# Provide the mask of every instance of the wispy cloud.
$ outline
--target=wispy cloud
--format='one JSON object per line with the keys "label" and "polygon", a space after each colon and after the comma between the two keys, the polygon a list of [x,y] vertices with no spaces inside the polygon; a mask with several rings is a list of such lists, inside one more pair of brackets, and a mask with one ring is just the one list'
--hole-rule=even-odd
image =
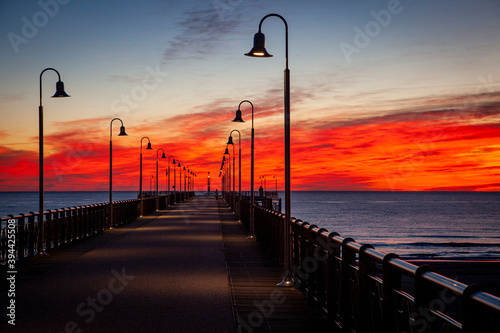
{"label": "wispy cloud", "polygon": [[[189,10],[185,11],[183,15],[184,19],[177,24],[179,32],[169,44],[163,54],[163,58],[165,62],[171,61],[173,59],[185,59],[188,53],[190,58],[200,59],[215,51],[218,46],[225,41],[227,37],[235,32],[244,20],[244,15],[246,8],[249,4],[242,1],[210,1],[208,2],[199,2],[196,6]],[[251,5],[256,6],[261,0],[253,1]]]}

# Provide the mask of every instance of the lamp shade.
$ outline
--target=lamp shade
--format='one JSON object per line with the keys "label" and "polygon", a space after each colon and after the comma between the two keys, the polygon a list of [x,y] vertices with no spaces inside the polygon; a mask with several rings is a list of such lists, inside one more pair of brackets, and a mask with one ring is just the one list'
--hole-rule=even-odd
{"label": "lamp shade", "polygon": [[225,154],[229,155],[229,152],[227,146],[225,149],[224,155],[227,155]]}
{"label": "lamp shade", "polygon": [[265,36],[263,33],[259,32],[254,35],[254,45],[250,52],[245,54],[246,56],[259,57],[271,57],[273,56],[269,54],[265,48]]}
{"label": "lamp shade", "polygon": [[164,152],[163,153],[161,158],[166,158],[166,156]]}
{"label": "lamp shade", "polygon": [[241,110],[238,109],[236,112],[236,115],[233,121],[234,122],[244,122],[244,120],[242,118],[242,114]]}
{"label": "lamp shade", "polygon": [[152,150],[152,147],[150,142],[149,141],[146,149]]}
{"label": "lamp shade", "polygon": [[178,162],[178,166],[180,169],[181,165],[180,162]]}
{"label": "lamp shade", "polygon": [[120,128],[120,132],[118,136],[127,136],[127,133],[125,131],[125,127],[122,125]]}
{"label": "lamp shade", "polygon": [[176,164],[176,162],[175,158],[174,158],[172,163],[175,164]]}
{"label": "lamp shade", "polygon": [[227,145],[234,145],[232,136],[229,136],[228,140]]}
{"label": "lamp shade", "polygon": [[58,81],[56,84],[56,93],[52,96],[53,98],[60,97],[71,97],[65,92],[64,88],[64,84],[62,81]]}

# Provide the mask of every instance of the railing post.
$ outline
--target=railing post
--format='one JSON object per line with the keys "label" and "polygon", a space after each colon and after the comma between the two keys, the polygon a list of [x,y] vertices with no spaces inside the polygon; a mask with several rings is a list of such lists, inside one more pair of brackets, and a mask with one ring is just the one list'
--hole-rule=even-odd
{"label": "railing post", "polygon": [[36,240],[35,229],[35,214],[34,212],[30,212],[28,218],[29,231],[28,250],[28,256],[30,257],[34,256],[34,252]]}
{"label": "railing post", "polygon": [[82,216],[84,223],[84,228],[86,237],[91,235],[91,231],[89,217],[88,211],[89,211],[88,207],[89,207],[88,205],[84,205],[82,208]]}
{"label": "railing post", "polygon": [[[308,263],[303,263],[301,269],[305,269],[307,276],[308,302],[313,305],[317,292],[316,276],[317,270],[317,266],[312,269],[308,267]],[[307,239],[306,246],[306,260],[312,263],[318,265],[314,257],[315,244],[314,240],[315,240],[312,229],[319,227],[313,224],[308,226],[306,235]]]}
{"label": "railing post", "polygon": [[[415,287],[415,294],[414,299],[415,309],[413,321],[412,328],[420,333],[428,333],[433,332],[431,329],[432,322],[427,317],[432,315],[429,312],[429,305],[434,297],[433,289],[429,285],[423,278],[423,273],[431,271],[430,266],[426,265],[422,265],[417,268],[414,279]],[[427,316],[424,316],[425,313]]]}
{"label": "railing post", "polygon": [[328,321],[332,326],[336,326],[339,330],[341,326],[340,319],[340,296],[339,292],[341,283],[340,272],[338,268],[338,261],[340,258],[340,246],[330,246],[337,243],[332,239],[340,234],[332,232],[328,235],[327,244],[328,248],[327,267],[327,299]]}
{"label": "railing post", "polygon": [[82,219],[82,208],[81,206],[77,206],[76,208],[75,206],[76,222],[78,226],[78,239],[80,239],[84,238],[83,226]]}
{"label": "railing post", "polygon": [[488,310],[479,304],[475,303],[471,298],[474,293],[481,291],[482,287],[480,284],[470,284],[464,289],[462,296],[462,310],[463,315],[462,328],[462,332],[465,333],[491,332],[490,321]]}
{"label": "railing post", "polygon": [[89,225],[89,229],[92,234],[95,234],[96,232],[95,222],[94,209],[94,204],[92,204],[87,206],[87,210]]}
{"label": "railing post", "polygon": [[402,277],[401,273],[394,269],[390,264],[390,260],[394,258],[399,258],[399,256],[393,253],[390,253],[384,256],[382,265],[383,283],[382,309],[383,321],[383,328],[384,332],[393,333],[403,331],[410,331],[410,328],[408,324],[403,328],[397,326],[398,320],[397,308],[394,305],[396,294],[393,290],[400,290]]}
{"label": "railing post", "polygon": [[[54,230],[53,235],[53,242],[55,246],[57,246],[59,245],[60,225],[59,213],[57,209],[53,211],[55,215],[53,226]],[[50,209],[49,211],[51,212]]]}
{"label": "railing post", "polygon": [[18,260],[23,260],[25,255],[25,214],[21,213],[19,218],[18,221],[18,236],[17,243],[16,243],[18,247]]}
{"label": "railing post", "polygon": [[46,223],[45,224],[46,227],[44,228],[45,230],[46,236],[45,234],[46,246],[45,244],[46,249],[50,249],[52,246],[52,242],[53,236],[52,238],[53,229],[52,214],[52,210],[48,210]]}
{"label": "railing post", "polygon": [[355,329],[354,325],[353,300],[353,296],[350,289],[350,272],[353,268],[350,266],[355,266],[356,262],[355,252],[351,251],[347,248],[347,242],[356,242],[351,238],[345,238],[342,243],[341,276],[341,289],[340,302],[341,322],[342,330],[348,332]]}
{"label": "railing post", "polygon": [[317,299],[320,307],[326,308],[327,298],[327,286],[326,277],[327,267],[328,249],[322,239],[322,233],[324,232],[328,233],[328,230],[325,228],[320,228],[317,232],[314,240],[315,248],[314,254],[314,259],[317,264],[316,282],[317,290]]}
{"label": "railing post", "polygon": [[359,310],[359,333],[366,333],[371,331],[370,325],[373,327],[373,323],[370,321],[371,317],[370,312],[371,308],[370,299],[370,275],[374,275],[375,271],[375,266],[373,261],[369,259],[365,252],[369,248],[373,249],[373,246],[369,244],[365,244],[361,246],[359,253],[359,270],[358,274],[359,288],[358,302]]}

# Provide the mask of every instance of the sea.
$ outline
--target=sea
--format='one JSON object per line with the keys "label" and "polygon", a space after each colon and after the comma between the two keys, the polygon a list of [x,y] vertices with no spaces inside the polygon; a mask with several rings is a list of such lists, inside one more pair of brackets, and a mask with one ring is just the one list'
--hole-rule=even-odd
{"label": "sea", "polygon": [[[500,260],[500,192],[427,192],[371,191],[367,192],[335,191],[291,191],[291,204],[292,216],[339,234],[343,237],[349,237],[362,244],[371,244],[378,250],[388,253],[393,252],[408,260],[421,259]],[[53,209],[107,202],[109,198],[109,192],[45,192],[45,209]],[[0,192],[0,215],[3,219],[9,214],[27,213],[38,210],[38,192]],[[137,198],[137,191],[113,191],[113,201],[133,199]],[[280,192],[282,207],[284,212],[284,192]],[[197,195],[205,194],[197,191]]]}

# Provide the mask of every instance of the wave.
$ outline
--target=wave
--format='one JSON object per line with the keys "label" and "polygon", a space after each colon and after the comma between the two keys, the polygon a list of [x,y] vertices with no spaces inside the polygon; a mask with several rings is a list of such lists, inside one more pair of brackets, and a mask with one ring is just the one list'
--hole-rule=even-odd
{"label": "wave", "polygon": [[[410,246],[431,247],[500,247],[500,243],[487,243],[465,242],[446,242],[442,243],[432,242],[416,242],[412,243],[402,243],[398,244],[398,248],[400,246]],[[389,245],[391,244],[387,244],[385,245]]]}

